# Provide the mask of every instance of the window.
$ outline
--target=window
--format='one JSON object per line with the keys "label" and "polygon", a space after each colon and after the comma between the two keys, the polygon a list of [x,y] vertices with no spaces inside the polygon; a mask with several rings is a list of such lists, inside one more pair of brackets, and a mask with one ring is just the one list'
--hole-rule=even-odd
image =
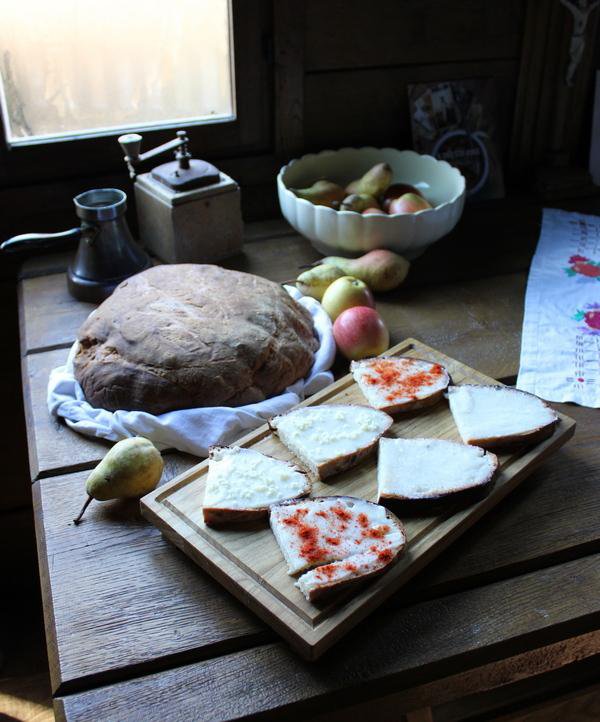
{"label": "window", "polygon": [[[196,83],[194,76],[199,67],[202,77],[215,78],[215,59],[200,41],[197,7],[210,7],[206,14],[228,11],[229,109],[213,104],[207,110],[200,98],[187,91],[184,96],[192,98],[191,111],[194,120],[177,119],[172,124],[173,113],[169,108],[171,88],[165,88],[164,119],[149,117],[131,122],[128,131],[143,130],[143,151],[174,138],[174,129],[187,129],[193,156],[221,163],[221,159],[235,159],[269,153],[272,144],[273,110],[273,69],[270,52],[273,20],[272,0],[112,0],[0,0],[2,19],[0,26],[0,74],[3,67],[3,48],[12,49],[10,32],[7,45],[5,39],[7,20],[17,17],[25,37],[36,20],[29,7],[39,7],[46,17],[46,4],[55,13],[64,5],[83,18],[82,35],[86,37],[88,9],[101,6],[111,20],[106,41],[110,63],[105,65],[106,87],[112,91],[118,88],[124,77],[119,74],[123,61],[112,40],[112,35],[128,38],[132,47],[147,22],[160,30],[170,16],[182,17],[181,31],[197,40],[186,45],[186,53],[179,52],[183,45],[171,50],[170,60],[175,78],[173,86],[181,87],[184,82]],[[31,187],[30,203],[52,215],[56,201],[94,185],[119,186],[127,177],[122,150],[116,142],[124,127],[109,119],[110,128],[85,134],[72,130],[65,136],[24,136],[0,114],[0,189],[21,186]],[[165,49],[155,40],[140,60],[142,79],[145,66],[157,57],[165,58]],[[256,178],[256,168],[240,162],[241,168],[227,166],[237,180],[245,172]],[[126,24],[115,10],[109,15],[107,7],[133,7]],[[162,7],[159,19],[146,20],[150,7]],[[91,60],[86,73],[97,83],[94,65]],[[113,110],[112,95],[107,94],[108,100],[103,106]],[[20,90],[19,80],[13,73],[12,81]],[[61,31],[62,44],[70,35]],[[53,31],[48,30],[48,42],[52,41]],[[15,216],[22,211],[15,207]]]}
{"label": "window", "polygon": [[8,143],[14,145],[99,134],[131,128],[138,129],[234,120],[235,110],[231,9],[229,0],[114,0],[26,0],[4,0],[0,28],[0,77],[2,81],[2,106],[5,132]]}

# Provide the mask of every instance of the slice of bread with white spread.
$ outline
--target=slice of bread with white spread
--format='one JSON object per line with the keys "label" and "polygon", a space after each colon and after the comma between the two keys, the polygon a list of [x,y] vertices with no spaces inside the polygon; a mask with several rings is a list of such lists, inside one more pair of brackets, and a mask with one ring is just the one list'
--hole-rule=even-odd
{"label": "slice of bread with white spread", "polygon": [[535,443],[551,436],[558,421],[558,416],[547,404],[535,395],[515,389],[503,386],[470,385],[469,384],[448,387],[448,397],[451,412],[461,437],[465,443],[489,449],[506,448]]}
{"label": "slice of bread with white spread", "polygon": [[325,405],[301,407],[271,419],[269,424],[284,445],[312,472],[319,478],[323,479],[353,466],[359,462],[375,449],[379,438],[392,426],[393,420],[389,415],[367,406],[355,405]]}
{"label": "slice of bread with white spread", "polygon": [[394,500],[406,502],[441,499],[477,487],[490,486],[498,467],[498,459],[494,454],[481,448],[447,440],[426,438],[396,439],[382,438],[379,443],[378,476],[378,491],[380,504],[386,500]]}
{"label": "slice of bread with white spread", "polygon": [[[406,538],[402,524],[393,514],[382,506],[355,497],[331,496],[287,502],[271,507],[270,522],[273,532],[288,566],[288,574],[296,575],[312,568],[351,559],[356,555],[371,554],[375,555],[370,564],[382,569],[393,560],[404,546]],[[337,568],[331,580],[325,579],[323,583],[327,581],[343,583],[356,577],[356,570]],[[344,572],[353,571],[350,577]],[[381,562],[381,567],[377,566],[377,561]]]}
{"label": "slice of bread with white spread", "polygon": [[433,405],[441,399],[450,381],[449,373],[440,364],[408,357],[378,357],[351,362],[351,371],[361,391],[371,406],[388,413],[408,412]]}
{"label": "slice of bread with white spread", "polygon": [[311,485],[306,473],[289,463],[265,455],[255,450],[233,446],[231,447],[212,447],[209,452],[208,468],[203,505],[203,516],[206,524],[213,527],[237,526],[267,521],[269,507],[284,500],[305,496],[310,493]]}

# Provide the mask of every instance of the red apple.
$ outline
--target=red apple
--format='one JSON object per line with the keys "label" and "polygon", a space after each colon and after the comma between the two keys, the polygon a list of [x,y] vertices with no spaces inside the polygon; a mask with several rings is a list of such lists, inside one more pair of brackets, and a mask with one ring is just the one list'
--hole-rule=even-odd
{"label": "red apple", "polygon": [[414,213],[423,210],[432,208],[428,201],[421,196],[413,193],[407,193],[391,201],[388,212],[391,215],[403,213]]}
{"label": "red apple", "polygon": [[345,310],[355,306],[367,306],[374,307],[375,303],[371,292],[366,284],[362,281],[352,276],[344,276],[339,278],[329,285],[325,291],[321,303],[333,322]]}
{"label": "red apple", "polygon": [[379,208],[375,207],[369,207],[362,212],[363,215],[387,215],[385,211]]}
{"label": "red apple", "polygon": [[347,359],[356,360],[378,355],[389,348],[389,333],[380,315],[373,308],[364,306],[357,306],[348,309],[341,313],[334,323],[333,332],[338,349]]}
{"label": "red apple", "polygon": [[397,183],[390,185],[384,193],[381,203],[382,208],[387,212],[389,212],[390,203],[395,199],[400,197],[405,194],[410,193],[422,196],[421,191],[412,185],[404,183]]}

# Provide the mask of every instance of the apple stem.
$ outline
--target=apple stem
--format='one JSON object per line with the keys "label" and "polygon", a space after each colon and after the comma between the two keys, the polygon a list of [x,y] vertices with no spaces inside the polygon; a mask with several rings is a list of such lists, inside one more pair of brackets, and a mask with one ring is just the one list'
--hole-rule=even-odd
{"label": "apple stem", "polygon": [[77,525],[79,524],[87,508],[92,500],[92,496],[88,495],[88,497],[85,502],[79,514],[73,521],[74,524]]}

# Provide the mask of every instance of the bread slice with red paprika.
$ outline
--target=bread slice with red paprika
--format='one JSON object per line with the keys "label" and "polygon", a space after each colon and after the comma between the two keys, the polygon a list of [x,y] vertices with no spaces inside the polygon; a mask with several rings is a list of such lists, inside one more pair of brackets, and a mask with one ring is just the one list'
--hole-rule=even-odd
{"label": "bread slice with red paprika", "polygon": [[386,413],[410,412],[433,405],[440,401],[450,382],[450,377],[446,369],[440,364],[416,358],[398,356],[400,357],[379,357],[352,362],[350,368],[355,380],[361,391],[371,406]]}
{"label": "bread slice with red paprika", "polygon": [[268,423],[282,442],[314,475],[321,479],[331,476],[355,465],[375,450],[379,439],[392,425],[393,420],[389,415],[365,405],[346,405],[325,404],[317,406],[300,407],[271,419]]}
{"label": "bread slice with red paprika", "polygon": [[288,502],[270,507],[270,525],[288,566],[288,574],[293,575],[303,574],[316,567],[324,570],[320,573],[301,576],[297,585],[310,601],[327,592],[337,591],[382,571],[394,561],[405,545],[406,537],[404,529],[398,518],[384,507],[359,498],[338,496],[327,496]]}
{"label": "bread slice with red paprika", "polygon": [[314,568],[300,576],[296,584],[307,600],[313,603],[321,601],[342,591],[348,591],[352,588],[364,584],[369,578],[381,574],[398,556],[390,549],[386,549],[379,552],[366,552],[354,555],[345,560],[334,562]]}

